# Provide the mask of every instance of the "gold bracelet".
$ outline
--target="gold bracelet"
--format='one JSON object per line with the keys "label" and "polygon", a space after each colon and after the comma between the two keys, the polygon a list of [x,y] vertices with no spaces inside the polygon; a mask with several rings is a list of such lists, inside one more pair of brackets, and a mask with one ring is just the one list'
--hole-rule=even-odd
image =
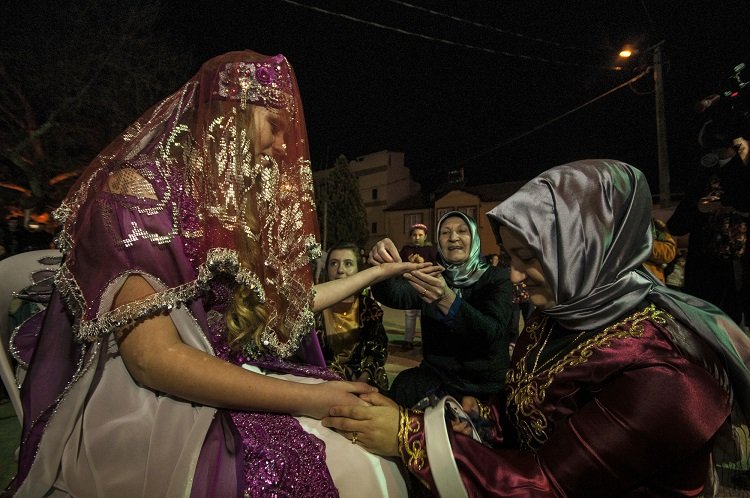
{"label": "gold bracelet", "polygon": [[397,436],[397,441],[399,448],[399,452],[402,453],[401,449],[406,447],[408,444],[407,432],[408,414],[406,408],[399,406],[399,428]]}

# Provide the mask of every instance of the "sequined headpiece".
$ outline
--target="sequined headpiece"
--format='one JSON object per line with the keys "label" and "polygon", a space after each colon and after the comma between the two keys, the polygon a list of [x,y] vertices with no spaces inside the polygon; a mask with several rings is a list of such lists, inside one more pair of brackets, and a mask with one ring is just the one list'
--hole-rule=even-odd
{"label": "sequined headpiece", "polygon": [[225,63],[224,69],[219,72],[217,86],[212,93],[214,98],[221,98],[240,102],[243,109],[249,103],[266,107],[285,109],[294,114],[294,101],[289,66],[288,62],[283,55],[276,55],[264,61],[253,62],[243,61]]}

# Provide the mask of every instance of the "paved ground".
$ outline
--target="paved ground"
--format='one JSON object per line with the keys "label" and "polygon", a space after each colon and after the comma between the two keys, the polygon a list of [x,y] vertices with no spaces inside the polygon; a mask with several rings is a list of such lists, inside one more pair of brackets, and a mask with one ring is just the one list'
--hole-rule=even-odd
{"label": "paved ground", "polygon": [[403,370],[417,365],[422,360],[421,351],[421,332],[419,319],[417,322],[417,333],[415,339],[415,347],[410,350],[403,350],[404,340],[403,341],[404,330],[404,312],[383,306],[384,314],[384,325],[389,337],[389,354],[386,365],[386,371],[390,382],[392,382],[396,375]]}

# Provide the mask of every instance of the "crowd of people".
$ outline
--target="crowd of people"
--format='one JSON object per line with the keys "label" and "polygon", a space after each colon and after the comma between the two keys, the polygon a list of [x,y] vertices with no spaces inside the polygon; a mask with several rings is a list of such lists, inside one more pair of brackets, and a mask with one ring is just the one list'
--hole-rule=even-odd
{"label": "crowd of people", "polygon": [[[26,372],[21,391],[25,413],[16,476],[4,493],[10,496],[444,496],[614,497],[619,496],[714,496],[721,483],[748,489],[747,429],[750,417],[750,339],[740,326],[747,317],[745,231],[747,215],[747,155],[717,149],[717,158],[667,223],[653,218],[651,192],[641,170],[617,160],[582,160],[548,169],[487,213],[499,250],[494,256],[483,256],[476,219],[454,210],[437,220],[433,247],[425,224],[411,226],[411,244],[399,250],[389,237],[373,245],[364,264],[360,247],[346,240],[320,251],[304,114],[294,72],[284,56],[268,56],[245,50],[207,60],[193,78],[138,119],[90,164],[55,214],[63,223],[59,241],[64,257],[48,307],[17,330],[12,348]],[[421,322],[422,362],[389,381],[385,371],[389,344],[381,306],[405,310],[406,346],[413,345],[416,318]],[[684,293],[669,285],[663,270],[677,258],[677,244],[671,234],[691,233]],[[718,292],[717,278],[735,276],[735,301]],[[708,279],[700,284],[690,259],[696,254]]]}

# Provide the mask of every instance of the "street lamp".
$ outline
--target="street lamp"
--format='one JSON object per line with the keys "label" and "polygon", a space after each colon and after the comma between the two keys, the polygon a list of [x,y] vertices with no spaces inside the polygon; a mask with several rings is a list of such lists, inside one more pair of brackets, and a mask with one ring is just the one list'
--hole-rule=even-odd
{"label": "street lamp", "polygon": [[625,59],[629,58],[637,52],[637,51],[632,45],[628,44],[627,43],[621,50],[618,55],[621,58]]}

